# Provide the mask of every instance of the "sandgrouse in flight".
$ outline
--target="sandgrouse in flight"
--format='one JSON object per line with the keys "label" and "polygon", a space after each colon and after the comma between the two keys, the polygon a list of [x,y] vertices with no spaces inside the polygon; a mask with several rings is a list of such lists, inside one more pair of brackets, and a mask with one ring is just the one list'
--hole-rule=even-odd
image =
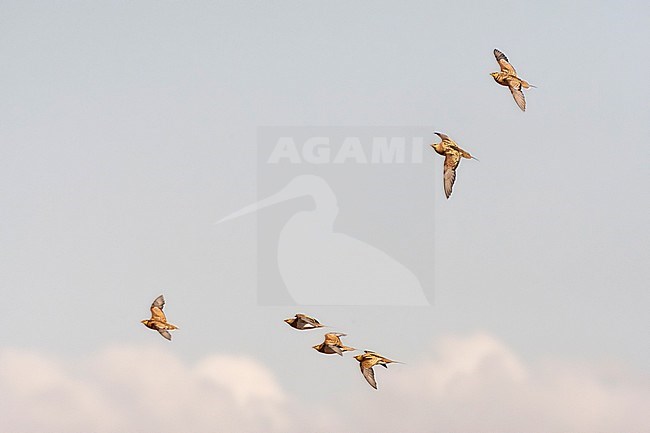
{"label": "sandgrouse in flight", "polygon": [[353,348],[344,345],[339,337],[347,335],[343,333],[326,333],[324,341],[320,344],[312,347],[317,351],[326,354],[333,354],[335,353],[342,356],[344,351],[352,351],[357,350]]}
{"label": "sandgrouse in flight", "polygon": [[494,55],[500,66],[500,72],[494,72],[490,74],[498,84],[508,87],[520,109],[525,112],[526,103],[522,88],[526,89],[536,86],[531,85],[526,81],[518,77],[515,69],[509,62],[506,56],[502,52],[497,49],[494,49]]}
{"label": "sandgrouse in flight", "polygon": [[431,147],[439,154],[445,156],[443,172],[444,191],[447,198],[451,195],[453,186],[456,178],[456,169],[460,162],[461,158],[476,159],[467,152],[461,148],[450,138],[445,134],[438,132],[433,132],[440,137],[442,141],[436,144],[431,144]]}
{"label": "sandgrouse in flight", "polygon": [[314,318],[308,316],[300,313],[297,313],[295,317],[284,320],[287,324],[294,328],[299,330],[312,329],[324,327],[319,321]]}
{"label": "sandgrouse in flight", "polygon": [[392,363],[400,363],[399,361],[395,361],[391,360],[371,351],[364,351],[364,354],[357,355],[355,358],[360,364],[360,369],[363,375],[369,384],[375,389],[377,389],[377,384],[374,375],[373,367],[376,365],[380,365],[387,368],[387,364]]}
{"label": "sandgrouse in flight", "polygon": [[163,295],[159,295],[153,302],[150,308],[152,318],[140,321],[147,327],[157,331],[166,339],[171,341],[172,336],[168,330],[173,330],[178,329],[175,325],[168,323],[164,313],[162,312],[165,302]]}

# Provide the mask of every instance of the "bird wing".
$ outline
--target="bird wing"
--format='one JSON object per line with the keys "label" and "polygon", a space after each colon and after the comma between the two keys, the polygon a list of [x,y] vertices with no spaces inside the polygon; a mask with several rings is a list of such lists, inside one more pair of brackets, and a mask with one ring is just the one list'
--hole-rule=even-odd
{"label": "bird wing", "polygon": [[342,356],[343,354],[342,350],[336,345],[332,344],[327,344],[327,347],[331,349],[334,352]]}
{"label": "bird wing", "polygon": [[322,326],[319,322],[319,321],[311,317],[304,315],[300,314],[295,316],[304,323],[313,327],[322,327]]}
{"label": "bird wing", "polygon": [[309,324],[308,323],[306,319],[307,316],[306,316],[302,314],[295,314],[295,319],[292,325],[294,327],[301,330],[305,328],[305,326]]}
{"label": "bird wing", "polygon": [[331,333],[327,333],[326,335],[325,333],[325,338],[324,342],[327,344],[338,344],[341,342],[340,341],[339,337],[335,334]]}
{"label": "bird wing", "polygon": [[525,97],[522,91],[521,92],[521,88],[520,84],[514,86],[510,83],[509,88],[511,93],[515,101],[519,107],[522,111],[525,111],[526,105]]}
{"label": "bird wing", "polygon": [[171,333],[164,329],[160,329],[160,328],[156,330],[160,333],[161,337],[162,336],[166,339],[170,341],[171,341],[172,338]]}
{"label": "bird wing", "polygon": [[449,142],[452,140],[446,134],[439,132],[434,132],[434,134],[438,135],[443,141]]}
{"label": "bird wing", "polygon": [[161,309],[157,307],[153,306],[150,308],[151,314],[151,320],[162,322],[166,323],[166,319],[165,315]]}
{"label": "bird wing", "polygon": [[155,306],[161,309],[163,309],[163,308],[165,304],[164,296],[163,295],[159,295],[152,303],[152,307]]}
{"label": "bird wing", "polygon": [[452,192],[453,187],[456,177],[456,168],[458,167],[460,160],[460,153],[456,152],[448,152],[445,156],[443,177],[445,194],[448,199]]}
{"label": "bird wing", "polygon": [[303,319],[297,316],[296,316],[291,324],[289,325],[297,329],[301,330],[305,327],[306,323]]}
{"label": "bird wing", "polygon": [[151,320],[166,322],[166,318],[162,310],[164,308],[165,302],[163,295],[161,295],[155,299],[151,305],[150,309],[151,313]]}
{"label": "bird wing", "polygon": [[468,159],[472,159],[472,157],[470,153],[459,147],[456,143],[452,141],[453,142],[449,143],[449,147],[454,150],[460,154],[460,156],[464,157]]}
{"label": "bird wing", "polygon": [[360,362],[360,369],[363,375],[369,384],[375,389],[377,389],[377,384],[375,378],[373,369],[368,367],[364,366],[364,362]]}
{"label": "bird wing", "polygon": [[498,50],[499,49],[494,49],[494,55],[496,59],[500,66],[501,71],[516,76],[516,71],[514,67],[510,64],[505,54]]}

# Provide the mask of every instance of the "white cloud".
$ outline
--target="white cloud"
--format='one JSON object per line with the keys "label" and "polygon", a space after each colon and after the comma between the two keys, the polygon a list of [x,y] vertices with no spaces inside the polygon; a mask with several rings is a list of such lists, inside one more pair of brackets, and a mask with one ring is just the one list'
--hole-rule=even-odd
{"label": "white cloud", "polygon": [[42,432],[55,433],[94,432],[190,432],[195,433],[221,431],[233,432],[282,431],[286,424],[282,406],[285,398],[280,387],[265,366],[249,358],[219,355],[207,357],[194,366],[185,364],[172,354],[161,349],[126,347],[112,347],[89,358],[66,363],[51,356],[16,350],[3,350],[0,354],[0,393],[7,402],[0,406],[0,417],[3,421],[3,431],[15,433]]}
{"label": "white cloud", "polygon": [[[112,347],[88,357],[66,360],[40,353],[10,349],[0,350],[0,415],[4,431],[19,433],[190,432],[194,433],[224,431],[231,433],[307,431],[314,432],[458,432],[593,432],[650,431],[650,420],[646,409],[650,404],[650,392],[647,378],[631,376],[619,366],[588,365],[557,360],[526,364],[504,343],[484,332],[465,337],[445,337],[436,342],[419,360],[377,371],[378,392],[367,386],[350,358],[350,376],[342,377],[341,392],[314,403],[289,396],[265,364],[245,356],[213,354],[190,365],[164,349],[141,347]],[[310,380],[310,392],[318,392],[316,382]]]}
{"label": "white cloud", "polygon": [[[421,361],[415,369],[409,371],[401,385],[406,384],[410,387],[422,388],[432,395],[439,398],[460,392],[460,388],[469,387],[474,388],[489,377],[496,377],[500,381],[505,382],[520,383],[525,380],[527,373],[525,368],[514,353],[499,341],[484,333],[480,333],[470,337],[461,339],[452,337],[441,338],[437,345],[437,356],[433,356]],[[482,379],[477,383],[476,378]]]}
{"label": "white cloud", "polygon": [[64,364],[58,360],[46,357],[34,352],[14,350],[3,350],[0,354],[0,394],[1,398],[0,413],[4,431],[15,432],[95,432],[113,431],[119,421],[119,415],[112,410],[110,401],[104,398],[100,390],[91,383],[86,382],[69,374],[72,366]]}
{"label": "white cloud", "polygon": [[211,356],[201,361],[197,366],[196,371],[199,376],[215,385],[229,390],[238,404],[243,406],[247,404],[264,401],[279,404],[286,400],[280,387],[268,370],[261,368],[257,362],[244,356],[222,356]]}
{"label": "white cloud", "polygon": [[647,385],[627,380],[621,370],[588,365],[572,365],[566,362],[545,362],[527,365],[510,349],[497,339],[483,332],[469,337],[446,337],[439,340],[434,353],[425,356],[414,365],[392,366],[388,370],[376,369],[380,391],[355,392],[337,407],[342,419],[358,427],[355,431],[376,433],[401,431],[416,432],[497,432],[501,433],[529,431],[546,432],[597,432],[650,431],[650,417],[644,408],[650,406],[650,390]]}

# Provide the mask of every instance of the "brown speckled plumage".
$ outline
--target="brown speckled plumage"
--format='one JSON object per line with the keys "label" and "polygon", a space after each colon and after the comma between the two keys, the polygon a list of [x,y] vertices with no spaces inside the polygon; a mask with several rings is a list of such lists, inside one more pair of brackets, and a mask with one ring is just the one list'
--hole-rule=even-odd
{"label": "brown speckled plumage", "polygon": [[166,339],[171,341],[172,336],[169,330],[173,330],[178,329],[175,325],[168,323],[165,315],[163,312],[165,301],[163,295],[159,295],[153,302],[150,308],[152,318],[141,321],[145,326],[158,332]]}
{"label": "brown speckled plumage", "polygon": [[340,337],[347,335],[343,333],[327,333],[322,343],[313,347],[316,351],[326,354],[337,354],[341,356],[343,355],[343,352],[357,350],[353,348],[343,345]]}
{"label": "brown speckled plumage", "polygon": [[300,313],[291,318],[283,320],[292,327],[299,330],[305,330],[319,328],[324,326],[316,319]]}
{"label": "brown speckled plumage", "polygon": [[460,162],[461,158],[476,159],[467,152],[461,148],[449,137],[445,134],[438,132],[434,133],[441,138],[441,142],[430,145],[438,154],[445,156],[443,172],[443,181],[445,194],[448,199],[450,197],[456,177],[456,170]]}
{"label": "brown speckled plumage", "polygon": [[383,356],[371,351],[364,351],[364,354],[357,355],[355,358],[359,363],[360,369],[363,375],[369,384],[375,389],[377,389],[377,385],[374,374],[373,367],[376,365],[380,365],[387,368],[387,364],[392,363],[401,363],[398,361],[394,361],[384,357]]}
{"label": "brown speckled plumage", "polygon": [[508,87],[515,101],[521,110],[525,111],[526,107],[526,103],[522,88],[527,89],[531,87],[536,87],[531,85],[526,81],[518,77],[515,69],[509,62],[505,54],[497,49],[494,49],[494,55],[500,66],[500,72],[494,72],[490,74],[498,84]]}

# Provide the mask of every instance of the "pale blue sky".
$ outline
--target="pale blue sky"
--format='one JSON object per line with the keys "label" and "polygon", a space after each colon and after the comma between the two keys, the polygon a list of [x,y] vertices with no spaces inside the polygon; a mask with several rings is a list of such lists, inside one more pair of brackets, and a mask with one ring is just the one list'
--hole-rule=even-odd
{"label": "pale blue sky", "polygon": [[[445,200],[440,182],[442,161],[436,155],[415,169],[423,183],[402,193],[413,201],[433,200],[434,215],[421,215],[422,231],[435,225],[435,300],[432,309],[311,307],[308,312],[350,334],[351,342],[415,364],[439,337],[485,332],[502,342],[526,362],[558,359],[579,365],[614,363],[631,376],[649,377],[648,327],[650,264],[648,218],[650,112],[648,3],[644,1],[510,2],[208,2],[204,1],[58,2],[5,1],[0,8],[0,272],[2,350],[24,349],[69,360],[91,355],[110,345],[153,345],[191,364],[210,354],[238,354],[265,363],[286,393],[307,396],[306,382],[318,371],[322,381],[310,384],[327,399],[359,383],[339,383],[330,362],[348,367],[350,380],[362,380],[353,360],[326,359],[306,350],[299,355],[318,364],[286,364],[287,354],[318,343],[319,335],[296,334],[281,321],[296,308],[257,306],[255,216],[216,226],[213,222],[257,199],[256,134],[259,126],[420,126],[447,132],[482,161],[463,161],[452,200]],[[503,50],[521,75],[539,88],[527,91],[528,112],[520,113],[510,95],[487,75],[497,68],[492,49]],[[163,291],[170,319],[181,327],[171,345],[141,325],[151,300]]]}

